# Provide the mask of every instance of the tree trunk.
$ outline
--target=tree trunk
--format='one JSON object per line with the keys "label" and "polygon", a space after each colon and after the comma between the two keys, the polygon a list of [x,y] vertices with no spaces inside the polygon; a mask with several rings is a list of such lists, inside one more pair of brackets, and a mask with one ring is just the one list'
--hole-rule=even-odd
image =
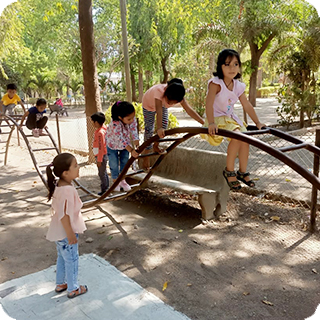
{"label": "tree trunk", "polygon": [[89,156],[89,163],[94,162],[95,160],[92,150],[92,141],[94,129],[90,116],[94,113],[101,110],[101,105],[98,78],[96,67],[95,52],[92,13],[92,0],[79,0],[79,26],[81,45],[82,60],[85,95],[85,111],[86,115]]}
{"label": "tree trunk", "polygon": [[256,105],[256,94],[257,78],[258,74],[259,58],[258,53],[256,50],[255,52],[251,51],[251,68],[253,71],[250,77],[249,88],[249,100],[253,106],[254,108]]}
{"label": "tree trunk", "polygon": [[130,71],[131,83],[132,101],[135,102],[137,101],[136,92],[136,86],[135,75],[132,67],[130,67]]}
{"label": "tree trunk", "polygon": [[[299,128],[303,128],[304,126],[304,114],[303,103],[301,103],[300,108],[299,118],[300,118],[299,124]],[[301,95],[302,97],[305,91],[305,73],[303,69],[302,71],[302,95]]]}
{"label": "tree trunk", "polygon": [[143,93],[143,70],[140,64],[139,63],[138,78],[138,94],[139,92],[138,100],[141,104],[142,101]]}
{"label": "tree trunk", "polygon": [[167,57],[161,59],[161,64],[163,72],[163,81],[162,79],[161,83],[167,83],[168,81],[169,76],[169,72],[166,67]]}
{"label": "tree trunk", "polygon": [[150,87],[150,83],[152,76],[152,72],[148,70],[146,72],[145,70],[146,85],[146,89],[147,91]]}
{"label": "tree trunk", "polygon": [[127,101],[131,102],[131,98],[130,73],[130,67],[129,54],[128,47],[127,32],[126,17],[127,13],[126,8],[126,1],[124,0],[120,0],[120,5],[121,21],[122,37],[122,41],[124,57],[125,76],[126,78],[126,91]]}

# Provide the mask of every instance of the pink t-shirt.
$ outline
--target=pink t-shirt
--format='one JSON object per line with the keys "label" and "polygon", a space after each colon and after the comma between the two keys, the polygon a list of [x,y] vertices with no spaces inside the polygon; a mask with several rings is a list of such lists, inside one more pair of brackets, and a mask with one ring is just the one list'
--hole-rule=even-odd
{"label": "pink t-shirt", "polygon": [[220,92],[216,95],[213,106],[214,113],[214,117],[227,116],[231,118],[237,122],[241,126],[243,126],[243,123],[234,112],[234,105],[238,100],[240,96],[244,93],[246,85],[238,80],[233,79],[233,90],[231,91],[227,88],[223,80],[218,78],[219,77],[214,77],[208,81],[208,88],[210,83],[214,83],[220,85]]}
{"label": "pink t-shirt", "polygon": [[167,84],[157,84],[148,89],[143,96],[142,103],[143,108],[150,111],[156,111],[155,99],[161,100],[164,107],[169,108],[170,106],[166,101],[164,97],[164,93],[166,88],[167,88]]}
{"label": "pink t-shirt", "polygon": [[52,203],[51,208],[52,212],[51,221],[47,234],[46,238],[50,241],[58,241],[68,238],[61,221],[65,214],[69,215],[70,219],[71,226],[74,233],[83,233],[86,229],[85,223],[80,211],[83,205],[81,200],[75,188],[70,185],[65,185],[67,186],[56,187],[53,194],[52,199]]}

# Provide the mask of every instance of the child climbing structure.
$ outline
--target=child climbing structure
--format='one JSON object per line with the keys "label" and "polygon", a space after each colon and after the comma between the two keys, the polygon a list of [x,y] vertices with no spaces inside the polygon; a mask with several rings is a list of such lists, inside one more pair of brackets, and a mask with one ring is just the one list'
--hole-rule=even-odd
{"label": "child climbing structure", "polygon": [[[235,132],[219,129],[218,134],[224,137],[236,139],[243,141],[269,154],[291,168],[310,183],[313,187],[311,203],[313,203],[312,207],[311,222],[315,223],[315,217],[317,197],[316,191],[320,189],[320,181],[318,175],[320,148],[314,145],[301,140],[289,134],[273,128],[265,128],[261,130],[250,130],[244,133]],[[83,201],[85,207],[95,206],[102,202],[117,200],[122,199],[145,187],[148,181],[153,175],[157,173],[157,168],[166,157],[172,151],[183,142],[199,134],[208,134],[207,128],[190,127],[166,130],[166,136],[160,139],[158,135],[155,135],[140,145],[137,151],[140,155],[139,158],[148,157],[156,157],[156,160],[151,168],[146,173],[143,169],[128,173],[128,171],[136,158],[131,157],[116,181],[110,187],[105,193],[100,196],[84,187],[77,181],[75,181],[77,188],[83,190],[86,194],[87,200]],[[26,143],[31,157],[37,171],[43,183],[46,185],[46,180],[43,174],[44,170],[41,170],[49,163],[41,164],[37,162],[36,153],[41,150],[55,150],[58,154],[60,151],[50,132],[46,128],[46,134],[42,139],[49,136],[52,146],[47,148],[33,148],[29,141],[30,136],[26,134],[21,130],[19,132]],[[313,154],[314,158],[314,172],[311,172],[302,166],[288,155],[289,151],[304,149]],[[6,144],[5,158],[7,163],[10,140],[13,133],[19,125],[19,116],[0,115],[6,124],[1,126],[6,126],[10,128]],[[132,189],[127,192],[114,192],[115,186],[124,178],[133,177],[144,172],[144,177],[138,183],[131,185]],[[262,134],[270,134],[276,137],[291,143],[290,146],[275,148],[253,136]],[[141,154],[146,147],[154,142],[165,143],[166,149],[164,154],[153,153],[147,154]],[[199,175],[201,175],[201,168],[199,168]]]}

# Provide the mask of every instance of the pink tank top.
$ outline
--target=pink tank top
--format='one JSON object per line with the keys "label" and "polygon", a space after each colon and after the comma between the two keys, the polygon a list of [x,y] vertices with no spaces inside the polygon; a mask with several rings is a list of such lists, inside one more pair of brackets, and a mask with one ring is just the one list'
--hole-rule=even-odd
{"label": "pink tank top", "polygon": [[214,113],[214,117],[227,116],[235,120],[238,124],[242,126],[243,122],[239,118],[234,112],[234,105],[238,100],[240,96],[244,93],[246,85],[238,80],[233,79],[233,90],[231,91],[227,88],[223,80],[218,78],[219,77],[214,77],[208,81],[208,88],[210,83],[214,83],[220,85],[221,91],[216,95],[213,106]]}

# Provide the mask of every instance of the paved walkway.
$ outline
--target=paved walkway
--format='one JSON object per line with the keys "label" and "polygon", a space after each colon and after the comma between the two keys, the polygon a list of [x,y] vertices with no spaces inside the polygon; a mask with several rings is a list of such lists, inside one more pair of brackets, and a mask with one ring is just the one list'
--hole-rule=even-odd
{"label": "paved walkway", "polygon": [[81,256],[79,264],[79,279],[86,279],[80,283],[88,283],[88,293],[73,299],[68,299],[65,293],[58,294],[54,292],[55,282],[55,265],[49,268],[36,273],[32,274],[0,284],[0,319],[33,320],[67,320],[71,319],[84,320],[189,320],[188,317],[176,311],[133,281],[103,259],[98,256],[91,254]]}

